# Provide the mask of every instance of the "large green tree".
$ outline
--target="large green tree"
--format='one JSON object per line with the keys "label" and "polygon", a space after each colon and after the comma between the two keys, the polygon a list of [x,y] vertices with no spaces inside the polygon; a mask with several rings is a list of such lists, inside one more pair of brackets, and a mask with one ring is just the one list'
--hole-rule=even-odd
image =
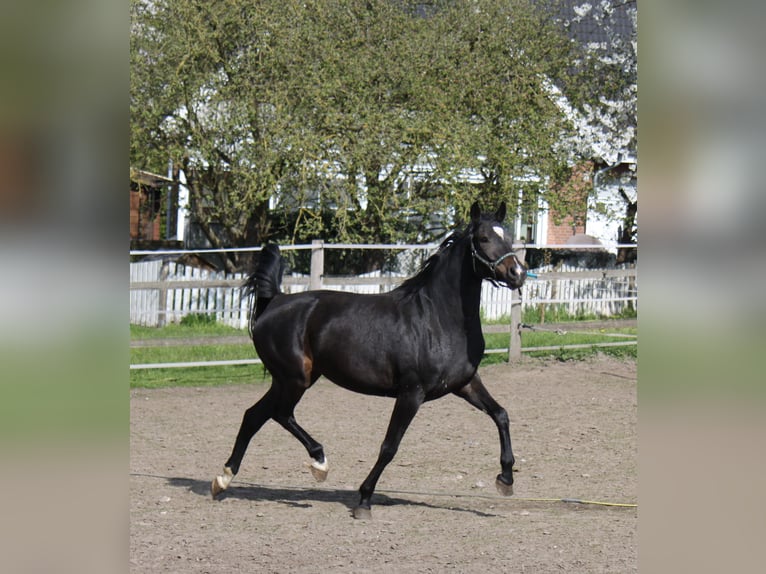
{"label": "large green tree", "polygon": [[[428,241],[444,231],[435,215],[449,213],[461,219],[477,195],[488,205],[504,199],[514,213],[522,193],[528,202],[549,191],[551,178],[561,177],[564,160],[555,148],[569,127],[552,100],[546,83],[564,80],[571,63],[571,46],[551,22],[550,14],[533,8],[527,0],[432,1],[352,0],[228,0],[211,3],[198,0],[131,0],[131,165],[147,169],[162,170],[170,160],[186,170],[192,196],[193,215],[213,245],[253,245],[270,238],[301,240],[316,237],[365,242]],[[226,263],[231,270],[242,265],[234,253]]]}

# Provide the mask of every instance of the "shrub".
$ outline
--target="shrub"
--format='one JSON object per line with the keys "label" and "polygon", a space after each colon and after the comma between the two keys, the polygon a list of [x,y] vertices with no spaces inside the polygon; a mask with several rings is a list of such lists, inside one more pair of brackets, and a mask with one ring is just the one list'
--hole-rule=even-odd
{"label": "shrub", "polygon": [[200,313],[193,313],[183,317],[180,322],[181,325],[191,327],[212,325],[216,323],[216,318],[214,314]]}

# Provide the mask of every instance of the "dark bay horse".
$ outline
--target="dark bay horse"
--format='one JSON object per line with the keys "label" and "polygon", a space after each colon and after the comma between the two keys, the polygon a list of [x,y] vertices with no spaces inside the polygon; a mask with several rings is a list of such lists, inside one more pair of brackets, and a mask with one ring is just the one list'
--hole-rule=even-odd
{"label": "dark bay horse", "polygon": [[505,203],[492,215],[482,214],[476,202],[471,209],[471,220],[465,231],[453,233],[427,261],[420,272],[387,294],[368,295],[328,291],[280,294],[282,263],[277,246],[265,247],[256,270],[245,283],[255,294],[255,304],[250,317],[251,336],[259,356],[272,376],[272,385],[260,400],[245,412],[232,452],[221,474],[212,481],[212,497],[225,490],[238,470],[250,440],[268,419],[274,419],[301,442],[313,460],[311,470],[317,480],[325,480],[329,468],[322,446],[296,422],[293,410],[305,391],[322,375],[348,390],[395,398],[393,413],[376,462],[359,489],[360,502],[353,512],[355,518],[371,518],[371,497],[384,468],[393,458],[405,432],[422,403],[453,393],[490,416],[499,430],[501,472],[495,481],[499,491],[506,495],[512,494],[514,456],[512,452],[508,414],[491,396],[476,373],[485,348],[480,321],[480,284],[486,279],[513,289],[523,286],[527,270],[515,255],[510,234],[501,226],[506,212]]}

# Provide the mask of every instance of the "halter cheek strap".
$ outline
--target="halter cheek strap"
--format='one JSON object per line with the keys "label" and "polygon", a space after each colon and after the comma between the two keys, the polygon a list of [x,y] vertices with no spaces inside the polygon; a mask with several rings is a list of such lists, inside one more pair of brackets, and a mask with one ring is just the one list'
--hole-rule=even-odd
{"label": "halter cheek strap", "polygon": [[502,255],[493,262],[485,257],[477,250],[473,240],[473,236],[471,236],[470,241],[474,270],[476,272],[476,260],[488,267],[492,273],[491,281],[495,283],[497,279],[496,270],[497,266],[504,260],[510,256],[515,256],[515,251],[510,251]]}

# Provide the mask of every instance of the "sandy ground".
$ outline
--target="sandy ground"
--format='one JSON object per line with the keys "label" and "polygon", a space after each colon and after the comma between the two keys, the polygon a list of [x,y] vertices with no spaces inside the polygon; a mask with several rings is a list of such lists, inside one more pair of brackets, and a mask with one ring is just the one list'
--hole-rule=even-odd
{"label": "sandy ground", "polygon": [[553,572],[637,572],[637,508],[561,502],[562,498],[637,504],[637,411],[635,362],[602,357],[579,362],[526,359],[517,366],[497,365],[479,369],[486,386],[510,414],[512,442],[519,467],[512,497],[500,497],[493,484],[499,469],[499,443],[495,426],[487,416],[452,396],[424,405],[405,436],[397,456],[384,472],[373,500],[373,520],[355,521],[350,512],[359,499],[356,490],[375,461],[394,401],[354,394],[321,379],[305,396],[296,411],[297,421],[324,445],[331,471],[326,482],[316,483],[305,464],[310,459],[299,443],[275,422],[268,422],[252,441],[239,474],[218,501],[210,499],[210,483],[228,457],[244,410],[266,391],[264,384],[131,391],[130,530],[130,572],[204,573],[233,572]]}

